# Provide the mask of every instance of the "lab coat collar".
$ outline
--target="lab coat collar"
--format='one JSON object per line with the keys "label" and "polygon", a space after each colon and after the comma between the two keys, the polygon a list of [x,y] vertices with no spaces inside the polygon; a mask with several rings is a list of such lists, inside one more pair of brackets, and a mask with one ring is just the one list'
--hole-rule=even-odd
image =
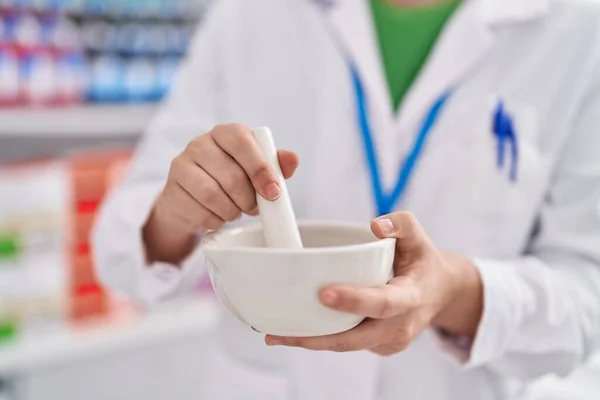
{"label": "lab coat collar", "polygon": [[525,22],[542,17],[548,10],[549,0],[465,0],[445,29],[422,71],[405,97],[398,114],[394,112],[381,57],[376,33],[371,16],[369,0],[313,0],[323,9],[335,31],[336,39],[349,57],[356,65],[367,93],[372,125],[375,130],[396,128],[400,131],[415,129],[416,119],[421,119],[428,109],[442,93],[459,85],[462,79],[473,71],[493,46],[495,37],[494,31],[496,27]]}
{"label": "lab coat collar", "polygon": [[[549,9],[549,0],[463,0],[466,1],[482,1],[481,14],[482,20],[491,25],[494,25],[498,23],[517,22],[535,19],[546,14]],[[339,6],[345,6],[349,3],[356,2],[357,0],[312,0],[316,4],[320,6],[324,11],[329,11]],[[368,0],[358,0],[363,2]]]}
{"label": "lab coat collar", "polygon": [[482,20],[489,25],[492,26],[500,24],[524,22],[537,19],[546,15],[549,10],[549,0],[482,0],[481,14]]}

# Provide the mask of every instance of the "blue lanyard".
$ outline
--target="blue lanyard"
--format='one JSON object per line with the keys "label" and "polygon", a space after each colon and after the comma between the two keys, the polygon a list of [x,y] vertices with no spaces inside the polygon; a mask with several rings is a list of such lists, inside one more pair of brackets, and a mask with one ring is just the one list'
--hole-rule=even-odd
{"label": "blue lanyard", "polygon": [[446,92],[437,99],[429,111],[424,121],[411,151],[401,165],[397,183],[391,193],[385,193],[380,176],[380,171],[369,118],[365,90],[357,70],[351,62],[350,67],[355,92],[358,120],[368,166],[370,171],[371,181],[376,203],[378,216],[386,215],[394,211],[404,194],[424,149],[431,132],[451,95],[451,91]]}

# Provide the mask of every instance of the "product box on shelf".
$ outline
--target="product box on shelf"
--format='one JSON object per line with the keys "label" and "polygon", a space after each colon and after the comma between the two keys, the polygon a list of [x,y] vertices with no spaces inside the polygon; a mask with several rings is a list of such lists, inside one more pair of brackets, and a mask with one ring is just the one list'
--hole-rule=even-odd
{"label": "product box on shelf", "polygon": [[50,161],[0,167],[0,329],[6,335],[16,333],[22,324],[30,324],[66,316],[66,291],[68,283],[65,266],[67,262],[64,245],[68,236],[69,217],[67,211],[70,195],[70,189],[68,184],[69,170],[67,165],[60,161]]}
{"label": "product box on shelf", "polygon": [[95,275],[91,251],[90,234],[97,213],[110,188],[117,184],[126,168],[129,157],[129,151],[119,151],[117,152],[104,152],[71,157],[69,161],[71,172],[72,199],[70,208],[72,224],[71,234],[69,242],[70,270],[70,289],[71,303],[70,316],[74,319],[84,318],[91,314],[101,314],[106,312],[109,305],[109,296],[99,283]]}
{"label": "product box on shelf", "polygon": [[79,154],[57,160],[51,160],[0,166],[0,344],[14,337],[23,329],[37,326],[78,322],[107,315],[118,302],[98,281],[94,269],[90,236],[98,210],[111,188],[118,183],[126,170],[130,154],[129,150],[117,150]]}

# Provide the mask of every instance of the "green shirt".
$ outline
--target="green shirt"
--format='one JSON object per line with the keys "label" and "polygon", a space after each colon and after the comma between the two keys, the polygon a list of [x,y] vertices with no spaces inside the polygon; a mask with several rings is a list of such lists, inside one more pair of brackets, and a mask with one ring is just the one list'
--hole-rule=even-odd
{"label": "green shirt", "polygon": [[454,0],[432,5],[413,7],[403,7],[391,4],[386,0],[371,0],[375,28],[379,39],[380,51],[387,79],[388,86],[395,110],[397,110],[402,100],[423,66],[437,39],[446,23],[457,7],[460,0]]}

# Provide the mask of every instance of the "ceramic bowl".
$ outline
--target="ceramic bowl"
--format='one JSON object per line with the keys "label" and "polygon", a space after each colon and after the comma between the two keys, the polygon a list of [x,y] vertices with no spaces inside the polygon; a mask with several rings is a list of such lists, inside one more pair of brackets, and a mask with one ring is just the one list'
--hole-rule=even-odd
{"label": "ceramic bowl", "polygon": [[320,304],[317,293],[322,287],[332,284],[345,284],[371,287],[387,283],[392,275],[395,246],[395,239],[378,240],[368,226],[337,223],[315,222],[306,221],[298,223],[304,248],[294,250],[265,248],[261,226],[229,229],[207,234],[203,242],[203,248],[213,286],[219,298],[232,314],[248,326],[261,333],[282,336],[302,337],[328,335],[350,330],[362,322],[363,318],[350,314],[334,311]]}

